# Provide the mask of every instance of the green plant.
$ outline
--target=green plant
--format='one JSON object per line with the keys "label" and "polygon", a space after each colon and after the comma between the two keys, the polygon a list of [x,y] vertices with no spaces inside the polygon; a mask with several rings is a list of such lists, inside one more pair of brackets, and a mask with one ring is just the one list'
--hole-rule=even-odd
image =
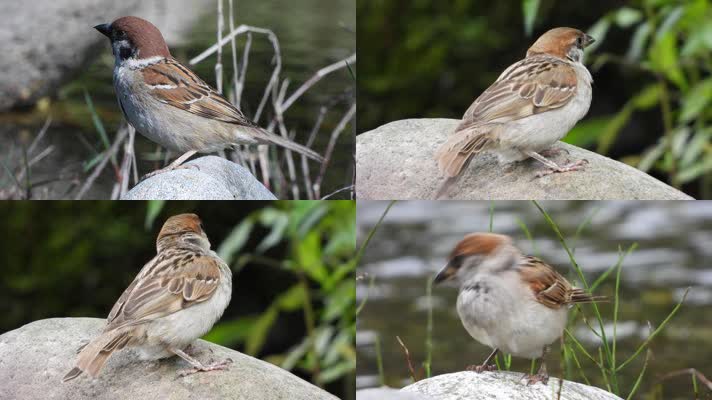
{"label": "green plant", "polygon": [[[355,204],[351,201],[283,201],[253,213],[238,224],[217,249],[218,254],[237,272],[247,264],[262,264],[288,271],[294,275],[295,283],[273,300],[271,305],[261,313],[218,324],[205,338],[216,343],[243,343],[247,354],[256,355],[260,353],[267,337],[280,313],[302,311],[306,333],[302,341],[285,353],[269,355],[265,359],[288,370],[299,369],[310,372],[316,385],[322,386],[354,372],[356,363],[354,346],[355,334],[355,282],[353,273],[355,268]],[[253,250],[244,247],[251,232],[259,227],[270,230]],[[270,259],[264,253],[277,246],[287,246],[289,256],[282,260]]]}
{"label": "green plant", "polygon": [[711,195],[712,155],[712,79],[709,75],[712,71],[712,9],[708,0],[694,0],[683,2],[668,0],[645,0],[630,6],[622,6],[607,13],[588,30],[597,40],[591,50],[601,45],[611,29],[620,29],[630,32],[630,40],[626,54],[622,56],[609,53],[595,54],[592,59],[594,71],[609,63],[619,65],[622,69],[641,73],[649,82],[614,115],[584,121],[572,133],[571,140],[585,141],[595,136],[598,152],[605,155],[634,112],[659,109],[664,131],[657,143],[638,156],[629,157],[624,160],[644,171],[657,170],[666,174],[671,184],[677,187],[700,178],[702,197]]}

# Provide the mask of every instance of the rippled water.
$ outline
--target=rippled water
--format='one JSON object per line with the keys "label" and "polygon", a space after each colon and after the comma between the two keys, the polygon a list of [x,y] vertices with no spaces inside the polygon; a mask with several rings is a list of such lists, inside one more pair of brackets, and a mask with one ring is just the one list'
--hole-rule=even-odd
{"label": "rippled water", "polygon": [[[712,202],[540,202],[559,226],[589,282],[617,263],[620,251],[637,242],[637,249],[627,256],[622,266],[619,320],[617,327],[619,361],[627,358],[648,335],[648,320],[654,328],[664,319],[689,286],[691,291],[683,307],[652,345],[653,356],[639,395],[656,390],[654,376],[679,369],[693,367],[712,377]],[[376,336],[380,339],[386,383],[392,386],[402,386],[410,382],[405,356],[396,339],[397,334],[409,349],[414,366],[418,369],[425,358],[428,306],[425,283],[444,265],[446,255],[466,233],[489,230],[490,209],[493,205],[492,231],[513,236],[522,250],[539,256],[573,279],[568,256],[538,209],[529,202],[400,202],[395,204],[370,243],[359,269],[361,277],[356,291],[360,302],[368,295],[367,302],[358,317],[358,388],[375,386],[379,383],[375,346]],[[481,362],[490,350],[471,339],[462,326],[453,308],[457,294],[454,288],[434,287],[433,294],[432,374],[464,370],[464,366]],[[358,202],[359,242],[363,239],[387,207],[387,202]],[[689,376],[665,381],[662,389],[665,398],[690,398],[692,387]],[[642,357],[621,371],[619,380],[625,398],[642,368]],[[597,337],[578,319],[572,331],[593,353],[597,355]],[[591,361],[584,358],[582,362],[587,377],[597,386],[604,386],[600,374]],[[559,347],[557,343],[548,364],[553,375],[559,373]],[[603,304],[601,311],[612,335],[613,304]],[[609,278],[596,292],[611,296],[614,290],[614,280]],[[529,367],[529,361],[514,359],[513,370],[525,372]],[[583,306],[584,313],[595,323],[590,306]],[[527,226],[534,239],[528,240],[521,225]],[[588,218],[589,222],[576,236],[577,230]],[[583,381],[575,374],[574,380]]]}

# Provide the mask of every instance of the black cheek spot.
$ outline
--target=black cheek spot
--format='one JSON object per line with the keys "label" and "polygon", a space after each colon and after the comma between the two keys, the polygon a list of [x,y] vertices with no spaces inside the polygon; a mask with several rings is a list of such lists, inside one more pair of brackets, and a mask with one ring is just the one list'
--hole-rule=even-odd
{"label": "black cheek spot", "polygon": [[120,58],[123,60],[127,59],[131,57],[133,52],[132,51],[129,47],[121,47],[119,51]]}

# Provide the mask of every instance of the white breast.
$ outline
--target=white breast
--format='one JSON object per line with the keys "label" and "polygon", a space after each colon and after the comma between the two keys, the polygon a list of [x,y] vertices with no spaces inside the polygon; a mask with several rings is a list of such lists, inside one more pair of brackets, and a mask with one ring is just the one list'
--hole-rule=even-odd
{"label": "white breast", "polygon": [[552,343],[560,337],[567,322],[567,309],[564,307],[554,310],[534,301],[533,296],[523,297],[526,288],[511,284],[513,280],[490,274],[476,276],[461,287],[457,303],[457,310],[464,327],[475,340],[492,348],[497,348],[506,353],[525,358],[536,358],[541,356],[543,347]]}
{"label": "white breast", "polygon": [[501,149],[497,151],[501,163],[505,163],[522,160],[528,157],[517,149],[539,152],[548,148],[566,135],[588,112],[592,97],[592,90],[591,86],[592,78],[586,67],[579,63],[572,63],[576,72],[578,83],[576,93],[572,99],[563,107],[531,116],[507,123],[507,127],[502,136]]}
{"label": "white breast", "polygon": [[138,348],[142,359],[155,359],[168,357],[174,354],[164,350],[167,344],[177,348],[182,349],[197,339],[205,335],[220,318],[230,301],[232,290],[232,277],[228,266],[223,264],[221,268],[221,282],[212,297],[207,301],[193,305],[183,310],[151,322],[146,327],[147,344]]}

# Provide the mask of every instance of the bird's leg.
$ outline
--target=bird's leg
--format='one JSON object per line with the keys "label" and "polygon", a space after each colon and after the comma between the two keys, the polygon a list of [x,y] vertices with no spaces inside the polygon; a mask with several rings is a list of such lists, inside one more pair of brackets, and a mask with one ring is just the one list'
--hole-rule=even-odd
{"label": "bird's leg", "polygon": [[582,166],[588,163],[588,161],[584,159],[562,166],[560,166],[552,161],[535,152],[531,151],[528,151],[524,153],[532,158],[533,158],[547,166],[550,169],[547,171],[538,173],[536,177],[540,177],[555,173],[560,173],[572,171],[580,170]]}
{"label": "bird's leg", "polygon": [[228,367],[233,361],[229,358],[220,362],[213,363],[206,365],[204,365],[197,360],[187,354],[183,351],[179,349],[175,348],[169,348],[168,350],[177,355],[187,362],[194,368],[185,370],[179,372],[179,376],[184,377],[193,374],[193,373],[227,369]]}
{"label": "bird's leg", "polygon": [[541,364],[537,374],[533,375],[527,375],[527,385],[537,384],[535,383],[541,382],[546,385],[549,378],[546,366],[546,356],[550,350],[549,346],[545,346],[541,358]]}
{"label": "bird's leg", "polygon": [[198,152],[194,150],[192,150],[185,153],[179,157],[167,166],[158,170],[149,173],[145,175],[141,178],[141,181],[157,175],[163,173],[182,168],[199,168],[193,165],[187,166],[180,165]]}
{"label": "bird's leg", "polygon": [[496,347],[493,351],[485,360],[481,365],[472,365],[465,368],[469,371],[473,371],[479,373],[486,371],[492,371],[496,369],[496,365],[490,364],[498,352]]}
{"label": "bird's leg", "polygon": [[566,149],[565,149],[561,147],[553,146],[540,152],[538,154],[544,157],[554,157],[562,152],[564,152],[568,154],[570,154],[570,152]]}

